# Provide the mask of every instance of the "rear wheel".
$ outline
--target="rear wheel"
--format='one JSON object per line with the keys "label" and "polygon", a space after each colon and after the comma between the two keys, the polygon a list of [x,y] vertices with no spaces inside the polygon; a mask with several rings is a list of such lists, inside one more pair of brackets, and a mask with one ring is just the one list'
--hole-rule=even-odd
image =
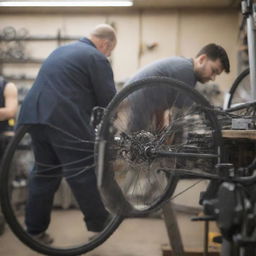
{"label": "rear wheel", "polygon": [[250,79],[250,73],[249,68],[247,68],[241,73],[239,75],[235,80],[231,87],[231,88],[228,95],[227,107],[229,108],[241,103],[244,103],[249,102],[253,100],[251,92]]}
{"label": "rear wheel", "polygon": [[[26,232],[26,228],[24,224],[25,208],[27,200],[27,196],[29,180],[28,176],[34,165],[34,154],[31,145],[31,138],[29,132],[31,126],[27,125],[19,128],[9,145],[3,159],[1,171],[0,182],[1,205],[4,216],[10,227],[17,237],[25,244],[32,249],[43,254],[59,256],[66,256],[79,255],[88,252],[101,244],[112,234],[122,221],[122,218],[114,215],[109,219],[103,231],[97,234],[87,231],[84,222],[83,217],[75,202],[70,190],[65,182],[60,188],[62,191],[57,192],[55,199],[54,208],[52,209],[51,222],[49,229],[49,233],[54,232],[54,244],[47,245],[35,239]],[[47,168],[50,170],[53,166]]]}
{"label": "rear wheel", "polygon": [[174,174],[181,170],[192,172],[201,170],[212,173],[215,164],[219,161],[219,155],[221,135],[215,115],[207,100],[192,88],[174,79],[154,77],[133,83],[123,89],[113,100],[108,107],[104,116],[97,142],[98,162],[97,170],[99,187],[105,205],[114,213],[125,216],[147,213],[160,207],[172,194],[176,187],[179,178]]}

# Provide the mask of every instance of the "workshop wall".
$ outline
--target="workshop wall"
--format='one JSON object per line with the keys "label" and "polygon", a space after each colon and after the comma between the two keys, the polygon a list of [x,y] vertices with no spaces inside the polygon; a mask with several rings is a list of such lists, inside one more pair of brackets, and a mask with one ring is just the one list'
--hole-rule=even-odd
{"label": "workshop wall", "polygon": [[[118,45],[111,58],[116,82],[121,84],[133,74],[142,66],[155,60],[169,56],[178,55],[189,57],[193,57],[202,46],[210,42],[215,42],[222,45],[227,49],[231,62],[231,74],[219,77],[216,81],[224,92],[228,90],[237,74],[237,63],[238,41],[237,41],[239,22],[239,11],[235,9],[171,9],[167,10],[156,10],[138,11],[123,13],[115,13],[55,14],[1,14],[0,21],[0,33],[5,27],[10,26],[14,27],[18,34],[20,29],[25,28],[28,32],[30,36],[57,37],[58,33],[60,37],[66,36],[78,38],[86,34],[91,28],[97,24],[106,22],[113,25],[116,28],[118,36]],[[16,79],[15,83],[30,86],[40,67],[42,60],[48,56],[51,51],[59,45],[70,41],[56,40],[32,40],[34,41],[23,41],[26,61],[20,62],[2,59],[1,62],[2,73],[10,78],[13,76],[31,77],[25,82],[21,79]]]}

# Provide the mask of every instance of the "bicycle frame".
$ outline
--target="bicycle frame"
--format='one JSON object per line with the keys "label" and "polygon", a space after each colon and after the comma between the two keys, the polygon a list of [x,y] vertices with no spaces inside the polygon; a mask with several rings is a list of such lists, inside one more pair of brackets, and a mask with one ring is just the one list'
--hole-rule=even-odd
{"label": "bicycle frame", "polygon": [[[256,99],[256,58],[255,60],[256,52],[256,40],[255,36],[256,18],[256,3],[253,3],[254,0],[241,0],[241,10],[243,18],[240,30],[246,25],[247,39],[248,50],[249,62],[249,67],[241,72],[235,80],[230,89],[229,92],[225,93],[223,108],[226,109],[229,107],[234,93],[238,90],[238,86],[248,74],[249,76],[248,87],[250,87],[246,89],[250,90],[250,97],[251,101]],[[242,98],[246,97],[243,94]]]}
{"label": "bicycle frame", "polygon": [[256,53],[255,30],[255,25],[256,7],[256,3],[253,3],[253,0],[242,0],[241,3],[242,14],[246,17],[247,23],[247,28],[248,46],[249,60],[250,76],[251,92],[252,90],[253,99],[256,99],[256,57],[255,59]]}

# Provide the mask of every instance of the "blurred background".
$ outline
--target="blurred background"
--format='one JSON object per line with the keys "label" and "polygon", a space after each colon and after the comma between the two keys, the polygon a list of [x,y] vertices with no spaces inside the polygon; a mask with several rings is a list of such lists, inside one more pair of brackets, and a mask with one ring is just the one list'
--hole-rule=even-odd
{"label": "blurred background", "polygon": [[20,1],[9,1],[10,3],[15,2],[14,6],[3,6],[5,1],[0,1],[0,40],[0,73],[10,80],[14,81],[21,91],[21,95],[25,93],[24,88],[30,87],[44,59],[48,56],[50,52],[58,46],[80,38],[88,33],[91,28],[100,23],[108,23],[117,30],[118,44],[111,58],[116,83],[119,87],[141,67],[155,60],[170,56],[177,56],[193,57],[203,45],[214,42],[223,46],[228,52],[231,63],[231,73],[218,77],[215,83],[219,86],[220,92],[226,92],[229,88],[237,75],[246,65],[246,57],[243,52],[246,44],[243,33],[238,32],[241,20],[240,9],[240,0],[234,0],[133,0],[133,6],[125,7],[77,7],[73,6],[63,7],[25,7],[16,7]]}

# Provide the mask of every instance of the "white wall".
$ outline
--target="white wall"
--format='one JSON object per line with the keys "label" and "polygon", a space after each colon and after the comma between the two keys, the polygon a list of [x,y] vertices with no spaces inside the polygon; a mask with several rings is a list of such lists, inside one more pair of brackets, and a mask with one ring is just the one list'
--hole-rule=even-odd
{"label": "white wall", "polygon": [[[62,35],[73,36],[83,36],[96,24],[107,22],[114,24],[117,30],[118,40],[118,44],[112,56],[112,63],[116,82],[127,79],[142,66],[157,59],[169,56],[178,55],[189,57],[193,57],[202,46],[211,42],[215,42],[222,45],[227,51],[229,55],[231,63],[231,73],[228,75],[223,75],[215,81],[222,86],[223,91],[227,91],[231,84],[237,74],[237,40],[239,15],[237,10],[217,9],[189,9],[179,10],[172,9],[168,10],[137,11],[126,13],[112,13],[58,14],[2,14],[0,18],[0,30],[7,26],[12,26],[18,30],[24,27],[29,30],[30,35],[34,36],[43,35],[56,35],[59,29]],[[26,42],[26,52],[29,57],[40,58],[44,58],[58,45],[57,41],[34,41],[30,42]],[[28,74],[35,77],[41,64],[5,64],[3,71],[5,75],[18,74]],[[157,45],[153,50],[149,50],[146,46],[153,43],[157,43]]]}

